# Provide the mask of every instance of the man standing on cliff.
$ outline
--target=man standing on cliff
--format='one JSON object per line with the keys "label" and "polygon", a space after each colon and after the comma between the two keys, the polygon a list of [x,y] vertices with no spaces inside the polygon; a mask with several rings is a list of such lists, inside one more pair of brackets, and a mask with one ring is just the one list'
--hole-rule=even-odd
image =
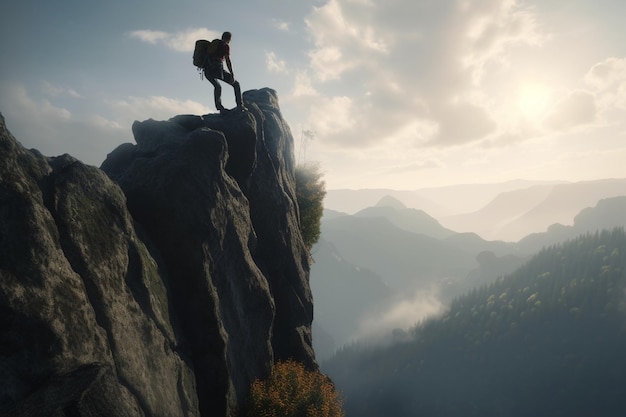
{"label": "man standing on cliff", "polygon": [[[214,87],[214,97],[216,109],[221,112],[227,111],[221,102],[221,86],[217,80],[223,81],[233,86],[238,110],[246,110],[243,105],[241,91],[239,82],[235,80],[230,57],[230,42],[232,38],[232,34],[227,31],[222,34],[221,40],[218,40],[218,44],[215,52],[209,56],[207,65],[204,69],[204,74],[207,79]],[[225,60],[229,72],[225,71],[223,65]]]}

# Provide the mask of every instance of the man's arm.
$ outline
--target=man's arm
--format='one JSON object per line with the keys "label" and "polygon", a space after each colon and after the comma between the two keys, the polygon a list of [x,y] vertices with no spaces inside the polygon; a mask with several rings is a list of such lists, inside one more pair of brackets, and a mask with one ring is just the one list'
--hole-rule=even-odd
{"label": "man's arm", "polygon": [[229,71],[233,77],[234,80],[234,74],[232,67],[232,64],[229,56],[228,54],[225,58],[226,63]]}

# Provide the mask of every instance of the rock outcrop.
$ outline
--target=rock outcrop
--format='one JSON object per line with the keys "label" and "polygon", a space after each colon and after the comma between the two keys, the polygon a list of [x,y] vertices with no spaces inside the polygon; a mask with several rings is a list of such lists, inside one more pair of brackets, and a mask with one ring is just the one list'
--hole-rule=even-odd
{"label": "rock outcrop", "polygon": [[134,122],[133,128],[136,144],[122,144],[107,157],[100,169],[85,165],[69,155],[50,158],[22,147],[8,131],[0,115],[0,385],[0,415],[16,416],[238,416],[253,379],[266,377],[274,360],[293,358],[313,369],[317,367],[311,345],[312,299],[308,281],[310,259],[301,238],[294,177],[293,140],[287,123],[282,119],[275,91],[265,89],[245,92],[244,99],[249,111],[229,115],[177,116],[167,121]]}

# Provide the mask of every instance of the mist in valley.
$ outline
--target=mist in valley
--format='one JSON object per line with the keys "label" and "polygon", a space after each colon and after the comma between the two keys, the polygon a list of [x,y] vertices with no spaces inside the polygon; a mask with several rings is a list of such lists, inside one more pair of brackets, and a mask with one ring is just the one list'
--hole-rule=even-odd
{"label": "mist in valley", "polygon": [[[626,180],[609,180],[575,183],[548,183],[512,182],[502,184],[448,187],[413,191],[371,190],[329,190],[320,241],[313,249],[311,285],[315,301],[314,344],[318,358],[323,361],[331,357],[337,349],[360,340],[372,342],[393,340],[394,329],[396,335],[429,318],[442,315],[454,299],[514,271],[544,247],[571,239],[581,234],[626,225]],[[469,204],[473,191],[483,206],[478,209]],[[438,218],[416,204],[439,208]],[[509,233],[510,239],[487,238]]]}
{"label": "mist in valley", "polygon": [[[626,410],[622,397],[624,364],[621,352],[626,343],[626,235],[626,180],[611,179],[591,182],[538,184],[525,182],[412,191],[374,190],[330,191],[321,229],[321,238],[312,251],[311,287],[315,301],[313,343],[322,371],[329,375],[345,397],[346,416],[462,416],[501,415],[519,416],[588,415],[611,415],[616,410]],[[483,205],[477,209],[466,202],[474,189]],[[435,217],[423,207],[437,208]]]}

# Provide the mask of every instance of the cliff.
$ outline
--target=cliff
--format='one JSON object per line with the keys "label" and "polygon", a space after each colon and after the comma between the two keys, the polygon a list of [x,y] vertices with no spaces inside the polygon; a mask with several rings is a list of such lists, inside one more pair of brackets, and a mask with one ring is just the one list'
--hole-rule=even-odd
{"label": "cliff", "polygon": [[253,379],[266,377],[275,360],[294,358],[314,370],[317,366],[311,346],[312,299],[309,284],[309,257],[301,238],[294,177],[293,138],[281,115],[275,91],[267,89],[245,92],[244,99],[249,111],[229,115],[177,116],[167,121],[134,122],[133,128],[136,144],[125,144],[112,151],[99,169],[82,163],[71,156],[45,157],[35,150],[25,150],[8,131],[0,115],[0,375],[0,414],[14,416],[238,416]]}

